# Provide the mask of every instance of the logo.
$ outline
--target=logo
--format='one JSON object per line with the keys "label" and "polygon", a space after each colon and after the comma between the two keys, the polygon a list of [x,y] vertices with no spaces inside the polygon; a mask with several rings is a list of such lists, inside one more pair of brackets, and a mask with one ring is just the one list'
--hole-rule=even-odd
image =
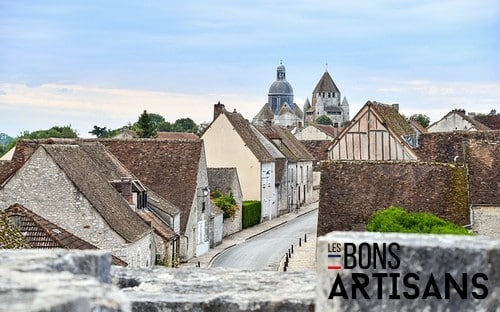
{"label": "logo", "polygon": [[423,267],[419,270],[414,272],[403,271],[401,266],[403,254],[400,246],[397,242],[385,243],[373,243],[363,242],[358,245],[347,242],[333,242],[328,244],[327,263],[327,271],[335,273],[328,299],[339,297],[346,299],[355,299],[359,298],[372,299],[433,299],[447,300],[459,298],[464,299],[485,299],[488,295],[487,275],[480,272],[433,272],[431,267]]}

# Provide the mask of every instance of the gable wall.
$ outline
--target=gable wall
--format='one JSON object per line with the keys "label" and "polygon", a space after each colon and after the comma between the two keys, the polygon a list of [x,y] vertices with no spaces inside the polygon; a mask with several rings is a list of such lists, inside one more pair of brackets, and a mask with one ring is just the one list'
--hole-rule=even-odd
{"label": "gable wall", "polygon": [[353,123],[339,138],[329,152],[329,159],[334,160],[415,160],[413,156],[407,151],[401,141],[402,139],[393,137],[389,131],[371,111],[366,105],[363,111],[359,113],[360,118]]}
{"label": "gable wall", "polygon": [[320,130],[313,126],[308,126],[303,129],[294,135],[299,140],[332,140],[333,138]]}
{"label": "gable wall", "polygon": [[321,184],[318,223],[318,235],[323,235],[332,231],[340,231],[363,230],[370,216],[376,211],[392,205],[400,206],[412,212],[428,212],[455,223],[462,225],[470,224],[465,172],[463,167],[446,164],[407,162],[344,162],[323,163],[321,174]]}
{"label": "gable wall", "polygon": [[441,120],[435,123],[428,128],[428,132],[449,132],[459,130],[459,131],[464,130],[469,130],[474,127],[474,125],[459,115],[460,114],[453,113],[447,116],[446,116]]}
{"label": "gable wall", "polygon": [[[140,265],[144,265],[148,262],[151,263],[152,253],[149,249],[149,236],[137,242],[132,251],[127,249],[125,240],[110,228],[99,213],[94,209],[90,203],[74,185],[46,152],[43,148],[39,148],[24,165],[8,182],[0,191],[0,208],[4,210],[14,203],[19,203],[37,214],[54,223],[75,235],[100,248],[111,250],[113,254],[133,266],[136,262]],[[141,249],[141,260],[137,261],[137,249]],[[134,257],[133,263],[130,257],[133,253]]]}
{"label": "gable wall", "polygon": [[244,142],[233,127],[225,115],[220,115],[205,132],[202,137],[205,143],[205,150],[207,162],[207,166],[211,168],[222,168],[233,167],[237,168],[243,195],[243,200],[261,200],[260,195],[260,164],[258,160]]}

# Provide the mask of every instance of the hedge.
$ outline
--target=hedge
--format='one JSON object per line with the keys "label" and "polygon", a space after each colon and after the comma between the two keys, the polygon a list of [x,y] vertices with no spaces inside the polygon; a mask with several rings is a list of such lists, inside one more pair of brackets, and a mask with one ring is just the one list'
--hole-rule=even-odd
{"label": "hedge", "polygon": [[261,217],[261,202],[259,201],[243,201],[242,206],[242,224],[243,228],[247,228],[260,223]]}
{"label": "hedge", "polygon": [[428,213],[410,213],[399,207],[391,206],[387,208],[376,212],[370,218],[366,227],[366,230],[372,232],[388,232],[411,233],[451,234],[457,234],[466,235],[470,234],[465,228],[447,221]]}

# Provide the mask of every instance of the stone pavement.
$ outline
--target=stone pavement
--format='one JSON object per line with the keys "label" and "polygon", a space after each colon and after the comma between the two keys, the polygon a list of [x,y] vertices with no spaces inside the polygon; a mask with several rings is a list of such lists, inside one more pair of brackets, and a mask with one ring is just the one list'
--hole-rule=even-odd
{"label": "stone pavement", "polygon": [[[299,212],[291,212],[274,219],[262,223],[223,238],[222,243],[215,247],[208,250],[208,252],[198,257],[194,257],[185,263],[181,263],[180,267],[197,267],[199,262],[200,268],[209,268],[214,258],[221,253],[230,248],[251,238],[281,225],[299,216],[312,211],[318,209],[318,202],[314,202],[299,209]],[[309,249],[311,252],[310,260],[314,263],[315,252],[311,250],[311,246],[313,246],[315,250],[316,242],[316,233],[310,233],[307,235]],[[302,263],[306,263],[304,259],[304,262],[296,261],[293,265],[298,269]],[[301,258],[306,259],[306,253]],[[296,244],[298,245],[298,240]]]}
{"label": "stone pavement", "polygon": [[304,237],[301,237],[301,242],[297,241],[294,245],[292,254],[290,250],[291,257],[287,260],[286,254],[282,259],[279,266],[278,271],[284,272],[286,269],[286,272],[300,272],[309,271],[316,272],[316,233],[308,233],[307,236],[307,240],[308,241],[304,242]]}

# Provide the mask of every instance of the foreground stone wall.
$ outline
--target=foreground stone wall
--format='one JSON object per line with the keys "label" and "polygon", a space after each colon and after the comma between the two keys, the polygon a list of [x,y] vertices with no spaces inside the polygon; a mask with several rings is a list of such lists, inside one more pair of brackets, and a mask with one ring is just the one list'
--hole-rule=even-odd
{"label": "foreground stone wall", "polygon": [[[173,268],[156,267],[143,269],[112,267],[110,253],[98,250],[88,251],[48,250],[0,250],[0,311],[42,311],[46,312],[97,311],[115,312],[170,311],[210,311],[225,312],[248,311],[281,311],[285,312],[326,311],[497,311],[500,304],[500,239],[476,236],[430,235],[354,232],[333,232],[318,239],[317,268],[319,273],[307,272],[243,271],[228,269]],[[348,257],[345,253],[347,244],[351,244],[357,251]],[[451,276],[458,285],[448,284],[449,296],[446,295],[446,281]],[[336,283],[337,275],[341,279],[344,292]],[[413,300],[406,298],[418,293]],[[389,246],[384,253],[383,243]],[[380,252],[374,252],[376,243]],[[388,296],[400,296],[391,300]],[[399,248],[391,248],[395,243]],[[350,259],[346,264],[343,259]]]}

